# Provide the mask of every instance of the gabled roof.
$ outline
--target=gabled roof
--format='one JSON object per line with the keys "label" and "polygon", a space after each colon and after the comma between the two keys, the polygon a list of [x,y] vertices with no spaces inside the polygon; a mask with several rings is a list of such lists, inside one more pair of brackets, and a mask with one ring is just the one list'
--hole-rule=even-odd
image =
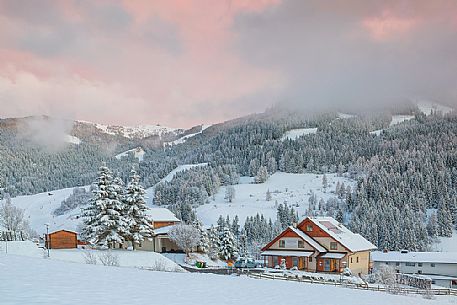
{"label": "gabled roof", "polygon": [[318,243],[313,239],[298,229],[293,227],[294,226],[289,226],[280,234],[265,246],[262,249],[262,251],[266,251],[268,249],[278,240],[289,232],[293,232],[294,233],[300,238],[306,242],[312,247],[318,251],[319,252],[326,252],[326,249],[324,248]]}
{"label": "gabled roof", "polygon": [[323,247],[312,238],[300,230],[291,226],[288,227],[301,238],[318,251],[322,253],[326,252],[326,249]]}
{"label": "gabled roof", "polygon": [[150,208],[146,210],[146,214],[152,221],[157,222],[166,222],[168,221],[173,222],[179,222],[180,220],[169,210],[165,208]]}
{"label": "gabled roof", "polygon": [[348,229],[343,225],[331,217],[309,217],[304,220],[308,219],[318,226],[321,229],[332,237],[336,241],[340,243],[351,252],[356,252],[376,249],[377,247],[363,237],[359,234],[354,233]]}
{"label": "gabled roof", "polygon": [[77,232],[64,229],[60,229],[62,230],[57,230],[49,233],[49,235],[50,235],[60,232],[66,232],[74,234],[78,235],[76,234],[78,234]]}

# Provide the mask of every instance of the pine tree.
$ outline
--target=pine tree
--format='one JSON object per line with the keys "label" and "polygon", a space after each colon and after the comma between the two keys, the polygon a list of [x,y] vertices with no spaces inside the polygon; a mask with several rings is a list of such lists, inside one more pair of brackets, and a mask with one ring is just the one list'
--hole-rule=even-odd
{"label": "pine tree", "polygon": [[238,215],[235,215],[235,216],[232,222],[231,229],[232,233],[236,236],[240,235],[239,234],[240,227],[239,223],[239,219]]}
{"label": "pine tree", "polygon": [[226,260],[226,261],[230,260],[234,260],[237,258],[238,254],[238,249],[236,245],[235,239],[232,233],[228,227],[224,227],[219,239],[219,254],[220,258]]}
{"label": "pine tree", "polygon": [[266,193],[266,201],[271,201],[272,200],[272,196],[270,190],[268,189]]}
{"label": "pine tree", "polygon": [[437,215],[438,231],[438,235],[444,237],[452,237],[452,227],[453,229],[452,221],[452,217],[449,209],[445,201],[442,201],[438,209]]}
{"label": "pine tree", "polygon": [[233,201],[235,197],[235,188],[231,185],[230,185],[226,187],[226,190],[224,199],[226,199],[229,203],[233,202]]}
{"label": "pine tree", "polygon": [[263,183],[267,181],[268,177],[268,172],[266,167],[264,166],[260,166],[255,177],[255,183]]}
{"label": "pine tree", "polygon": [[212,225],[208,233],[208,252],[207,252],[209,257],[214,260],[217,259],[219,251],[219,233],[217,229],[213,226]]}
{"label": "pine tree", "polygon": [[152,236],[152,225],[146,214],[147,209],[145,199],[145,191],[140,182],[140,177],[133,168],[130,175],[130,181],[128,184],[124,194],[123,200],[125,204],[125,214],[129,227],[128,239],[132,242],[133,250],[135,246],[145,240],[144,239]]}
{"label": "pine tree", "polygon": [[200,252],[204,253],[208,253],[209,251],[210,245],[210,241],[207,230],[203,228],[203,226],[201,222],[197,220],[194,223],[195,228],[200,232],[200,240],[197,247]]}
{"label": "pine tree", "polygon": [[430,216],[427,223],[427,232],[429,237],[434,238],[438,236],[438,229],[437,216],[435,212],[433,212]]}
{"label": "pine tree", "polygon": [[116,245],[124,242],[129,230],[127,221],[124,216],[124,207],[121,199],[122,193],[121,185],[113,180],[112,174],[108,167],[104,165],[99,168],[99,176],[97,180],[97,187],[88,208],[83,211],[84,223],[83,236],[90,242],[99,246],[112,248]]}

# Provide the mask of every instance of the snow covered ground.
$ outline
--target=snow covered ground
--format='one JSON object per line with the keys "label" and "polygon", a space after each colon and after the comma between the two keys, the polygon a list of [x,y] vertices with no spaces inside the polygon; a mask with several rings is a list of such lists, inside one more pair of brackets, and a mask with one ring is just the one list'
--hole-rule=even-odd
{"label": "snow covered ground", "polygon": [[447,106],[441,105],[437,103],[426,101],[422,101],[417,104],[418,107],[420,111],[426,115],[431,115],[433,111],[434,112],[441,112],[442,114],[446,114],[452,111],[453,111],[453,109]]}
{"label": "snow covered ground", "polygon": [[314,134],[317,132],[317,128],[303,128],[301,129],[293,129],[286,132],[284,134],[281,139],[282,140],[290,139],[291,140],[295,140],[300,137],[306,135],[310,134]]}
{"label": "snow covered ground", "polygon": [[[247,182],[252,179],[240,179],[244,184],[234,185],[235,191],[235,198],[233,202],[229,203],[224,199],[226,187],[222,187],[216,195],[215,200],[210,202],[197,208],[197,217],[206,225],[216,224],[220,214],[224,216],[229,215],[231,219],[237,214],[242,224],[248,216],[255,216],[257,213],[262,214],[267,218],[276,219],[277,208],[275,202],[279,204],[286,202],[289,206],[293,206],[298,211],[301,218],[309,205],[309,198],[313,192],[317,197],[318,202],[321,198],[325,201],[336,196],[333,192],[338,182],[351,186],[351,188],[355,185],[354,181],[344,177],[339,177],[335,174],[326,174],[329,186],[325,193],[322,184],[323,175],[313,174],[295,174],[278,172],[270,176],[266,183],[258,184],[251,184]],[[266,192],[269,190],[272,196],[272,201],[266,201]]]}
{"label": "snow covered ground", "polygon": [[439,242],[434,244],[433,247],[435,251],[446,252],[453,252],[457,253],[457,232],[455,229],[453,232],[453,236],[450,238],[445,237],[441,237],[439,238]]}
{"label": "snow covered ground", "polygon": [[[49,230],[52,231],[60,229],[75,230],[80,221],[77,217],[80,213],[80,209],[75,209],[66,214],[58,216],[53,215],[54,210],[60,206],[62,201],[68,198],[73,193],[73,187],[65,189],[25,196],[19,196],[12,199],[12,204],[20,208],[25,210],[25,217],[29,222],[31,227],[40,234],[45,233],[45,223],[49,223]],[[88,190],[90,186],[85,186],[86,190]]]}
{"label": "snow covered ground", "polygon": [[402,123],[402,122],[410,120],[414,118],[414,115],[393,115],[389,126],[393,126]]}
{"label": "snow covered ground", "polygon": [[399,296],[378,292],[354,290],[339,287],[308,284],[293,282],[251,279],[246,277],[213,275],[209,274],[156,272],[143,270],[72,263],[42,259],[0,254],[0,301],[1,305],[34,304],[56,304],[69,305],[92,304],[104,305],[129,304],[166,304],[171,305],[196,304],[205,305],[252,304],[286,304],[290,305],[307,303],[315,305],[327,305],[331,304],[346,305],[375,305],[398,304],[406,305],[453,304],[454,299],[447,297],[439,297],[435,300],[426,300],[418,296]]}
{"label": "snow covered ground", "polygon": [[197,135],[202,133],[203,131],[212,126],[213,125],[202,125],[202,127],[201,131],[194,133],[186,135],[178,139],[171,142],[168,142],[164,143],[164,147],[166,145],[175,145],[185,143],[188,139],[193,137]]}
{"label": "snow covered ground", "polygon": [[[141,251],[112,250],[111,253],[119,258],[119,266],[124,267],[154,269],[175,272],[175,271],[182,272],[183,270],[175,262],[156,252]],[[45,253],[46,252],[31,241],[17,241],[5,243],[0,241],[0,253],[5,253],[7,248],[8,255],[16,255],[37,258],[43,258]],[[107,251],[79,249],[50,249],[50,260],[64,261],[78,263],[85,263],[85,253],[91,253],[97,257]],[[101,264],[99,260],[97,263]]]}
{"label": "snow covered ground", "polygon": [[78,145],[81,144],[82,141],[78,138],[74,136],[70,135],[65,135],[65,142],[72,144]]}
{"label": "snow covered ground", "polygon": [[133,153],[134,157],[138,159],[141,163],[143,161],[145,152],[141,147],[136,147],[138,148],[131,149],[121,153],[115,156],[116,159],[120,159],[123,157],[127,157],[129,153]]}
{"label": "snow covered ground", "polygon": [[356,115],[352,114],[350,114],[338,112],[338,118],[343,119],[348,119],[356,117]]}

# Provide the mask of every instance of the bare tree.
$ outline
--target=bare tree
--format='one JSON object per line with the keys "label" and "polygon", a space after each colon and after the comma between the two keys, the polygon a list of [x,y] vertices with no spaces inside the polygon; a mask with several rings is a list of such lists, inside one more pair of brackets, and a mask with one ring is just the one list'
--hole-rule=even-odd
{"label": "bare tree", "polygon": [[27,229],[28,225],[24,218],[24,212],[23,210],[12,205],[10,197],[6,199],[0,206],[0,225],[4,227],[7,231],[21,231]]}
{"label": "bare tree", "polygon": [[190,225],[179,224],[175,226],[170,230],[168,234],[171,240],[176,243],[178,247],[185,251],[187,257],[189,253],[192,252],[193,248],[197,247],[200,241],[201,236],[199,230],[194,227]]}

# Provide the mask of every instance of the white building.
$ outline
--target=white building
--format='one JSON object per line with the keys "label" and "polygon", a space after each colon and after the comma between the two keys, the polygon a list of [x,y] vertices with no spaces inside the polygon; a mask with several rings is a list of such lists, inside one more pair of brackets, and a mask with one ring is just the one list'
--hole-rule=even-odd
{"label": "white building", "polygon": [[399,252],[395,251],[389,252],[383,252],[377,251],[372,253],[372,258],[374,265],[374,269],[378,268],[382,265],[388,265],[395,269],[397,273],[416,274],[421,274],[427,276],[432,280],[432,284],[449,288],[457,288],[457,252],[413,252],[403,251]]}

